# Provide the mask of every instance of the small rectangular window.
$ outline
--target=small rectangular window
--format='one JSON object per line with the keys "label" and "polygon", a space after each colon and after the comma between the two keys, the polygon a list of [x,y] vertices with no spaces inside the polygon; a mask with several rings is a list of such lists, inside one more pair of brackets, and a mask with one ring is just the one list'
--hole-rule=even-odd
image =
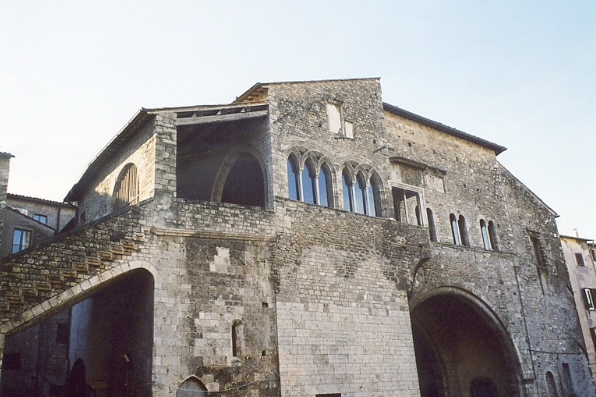
{"label": "small rectangular window", "polygon": [[594,349],[596,350],[596,328],[590,328],[590,334],[591,336]]}
{"label": "small rectangular window", "polygon": [[330,132],[335,133],[339,133],[341,129],[341,118],[340,107],[334,104],[327,103],[326,107],[328,119],[328,123]]}
{"label": "small rectangular window", "polygon": [[346,138],[354,139],[353,128],[353,123],[351,122],[345,121],[344,124],[345,134]]}
{"label": "small rectangular window", "polygon": [[35,221],[36,220],[40,222],[40,223],[47,224],[48,219],[47,216],[39,214],[35,214],[33,217]]}
{"label": "small rectangular window", "polygon": [[316,394],[316,397],[341,397],[341,393],[328,393],[326,394]]}
{"label": "small rectangular window", "polygon": [[575,257],[577,265],[580,266],[585,266],[585,265],[582,253],[575,253]]}

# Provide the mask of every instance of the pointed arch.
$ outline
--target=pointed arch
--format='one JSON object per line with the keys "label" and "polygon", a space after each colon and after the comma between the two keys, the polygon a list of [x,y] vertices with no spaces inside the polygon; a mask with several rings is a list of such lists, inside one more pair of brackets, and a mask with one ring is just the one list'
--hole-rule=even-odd
{"label": "pointed arch", "polygon": [[208,395],[208,391],[204,384],[194,375],[187,378],[181,383],[176,392],[176,397],[203,397]]}
{"label": "pointed arch", "polygon": [[302,196],[304,202],[312,204],[318,204],[316,194],[317,189],[316,184],[317,182],[315,172],[315,167],[312,160],[309,158],[307,158],[304,163],[301,174],[301,178]]}
{"label": "pointed arch", "polygon": [[317,189],[319,204],[323,206],[330,207],[334,207],[333,186],[333,178],[332,169],[325,160],[319,163],[319,170],[317,180]]}
{"label": "pointed arch", "polygon": [[251,147],[237,148],[229,152],[216,175],[211,201],[224,202],[242,205],[266,207],[267,195],[266,188],[267,184],[266,167],[258,151]]}

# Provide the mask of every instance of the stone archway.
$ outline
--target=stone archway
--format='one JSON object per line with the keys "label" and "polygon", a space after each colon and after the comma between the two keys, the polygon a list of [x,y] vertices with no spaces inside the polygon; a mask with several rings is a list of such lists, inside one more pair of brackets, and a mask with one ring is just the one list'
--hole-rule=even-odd
{"label": "stone archway", "polygon": [[475,395],[486,390],[491,389],[491,397],[520,396],[520,366],[509,338],[499,320],[481,300],[466,292],[455,289],[446,288],[433,291],[412,305],[412,327],[421,393],[421,397],[450,397]]}
{"label": "stone archway", "polygon": [[7,333],[4,345],[4,357],[13,360],[12,365],[2,365],[1,396],[18,395],[62,395],[74,363],[81,361],[86,371],[86,383],[95,390],[96,396],[123,395],[150,396],[152,364],[155,278],[150,265],[138,261],[126,265],[127,272],[109,272],[96,279],[104,281],[95,283],[88,282],[86,289],[74,288],[81,291],[53,309],[26,323],[21,324]]}

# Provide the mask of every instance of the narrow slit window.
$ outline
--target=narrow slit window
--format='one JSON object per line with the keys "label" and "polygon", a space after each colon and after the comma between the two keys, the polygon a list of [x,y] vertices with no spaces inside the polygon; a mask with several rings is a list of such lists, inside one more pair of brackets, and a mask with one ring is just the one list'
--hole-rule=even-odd
{"label": "narrow slit window", "polygon": [[499,251],[499,250],[495,225],[493,221],[489,221],[488,224],[488,232],[493,251]]}
{"label": "narrow slit window", "polygon": [[231,333],[232,339],[232,357],[240,357],[242,352],[243,342],[243,325],[241,321],[235,321],[232,325]]}
{"label": "narrow slit window", "polygon": [[371,177],[368,188],[368,198],[367,202],[368,206],[368,213],[373,216],[379,217],[381,216],[380,203],[380,197],[379,199],[380,194],[378,184],[375,180]]}
{"label": "narrow slit window", "polygon": [[460,232],[461,244],[468,247],[470,246],[467,230],[465,219],[463,215],[460,215],[458,222],[459,230]]}
{"label": "narrow slit window", "polygon": [[430,240],[434,242],[438,241],[437,240],[437,237],[435,223],[433,213],[431,209],[427,207],[427,218],[429,229]]}
{"label": "narrow slit window", "polygon": [[530,238],[533,250],[533,252],[535,260],[537,266],[543,267],[545,266],[545,262],[543,256],[542,249],[540,241],[537,237],[533,236],[530,237]]}

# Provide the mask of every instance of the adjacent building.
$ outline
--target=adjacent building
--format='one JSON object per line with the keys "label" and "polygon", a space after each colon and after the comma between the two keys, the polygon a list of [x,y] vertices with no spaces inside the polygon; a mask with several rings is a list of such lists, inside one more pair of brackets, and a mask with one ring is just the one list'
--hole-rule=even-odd
{"label": "adjacent building", "polygon": [[596,253],[593,240],[579,237],[567,236],[561,235],[561,242],[570,277],[571,287],[575,301],[588,357],[591,373],[596,376]]}
{"label": "adjacent building", "polygon": [[[3,393],[19,393],[18,372],[28,361],[22,348],[28,330],[49,318],[55,336],[64,317],[70,324],[60,368],[71,368],[81,359],[86,369],[86,381],[99,396],[197,396],[201,395],[310,397],[401,396],[592,396],[595,392],[555,221],[557,214],[496,160],[504,147],[383,102],[379,79],[339,80],[257,84],[229,104],[140,110],[98,155],[64,199],[77,204],[76,228],[55,237],[51,243],[0,260],[0,332],[11,364],[2,368]],[[53,393],[68,385],[66,375],[52,378]]]}

